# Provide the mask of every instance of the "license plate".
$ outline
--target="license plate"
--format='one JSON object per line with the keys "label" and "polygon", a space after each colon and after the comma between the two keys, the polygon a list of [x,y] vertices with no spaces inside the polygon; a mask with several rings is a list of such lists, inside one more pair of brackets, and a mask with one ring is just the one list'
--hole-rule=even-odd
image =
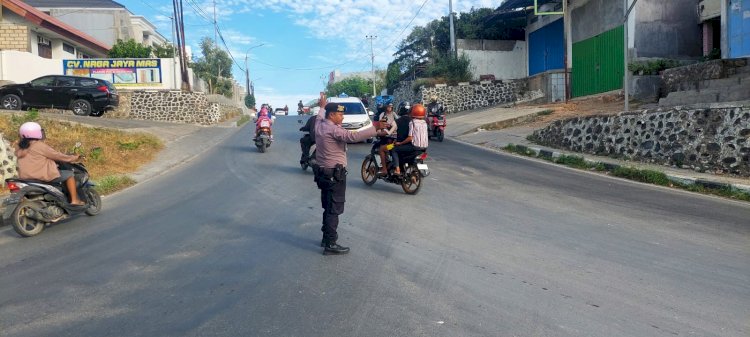
{"label": "license plate", "polygon": [[420,170],[428,170],[428,166],[425,164],[419,164],[418,162],[417,167]]}

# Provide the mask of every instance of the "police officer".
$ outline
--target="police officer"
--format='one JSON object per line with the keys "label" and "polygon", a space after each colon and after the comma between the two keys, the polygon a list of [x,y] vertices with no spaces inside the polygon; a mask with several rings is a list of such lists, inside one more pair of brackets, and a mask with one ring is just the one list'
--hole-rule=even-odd
{"label": "police officer", "polygon": [[315,124],[315,136],[317,148],[316,153],[317,166],[313,168],[315,172],[315,180],[321,192],[321,203],[324,210],[321,230],[323,234],[321,245],[324,249],[324,254],[347,254],[350,248],[342,246],[337,243],[338,236],[337,231],[339,220],[339,215],[343,214],[345,200],[347,165],[346,149],[347,143],[360,142],[378,135],[383,136],[385,131],[375,131],[387,127],[387,123],[373,122],[373,126],[358,132],[345,130],[341,126],[346,110],[346,105],[328,102],[325,106],[325,118]]}

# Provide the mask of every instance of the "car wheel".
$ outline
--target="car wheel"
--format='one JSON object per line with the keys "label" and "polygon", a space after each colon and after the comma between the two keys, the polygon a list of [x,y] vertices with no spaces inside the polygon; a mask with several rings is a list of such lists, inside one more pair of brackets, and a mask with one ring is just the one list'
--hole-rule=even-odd
{"label": "car wheel", "polygon": [[4,96],[3,96],[1,101],[0,102],[2,106],[3,109],[10,110],[21,110],[22,106],[22,102],[19,96],[18,96],[14,94],[9,94]]}
{"label": "car wheel", "polygon": [[87,116],[91,113],[92,107],[90,102],[84,99],[75,99],[71,105],[71,108],[74,114],[80,116]]}

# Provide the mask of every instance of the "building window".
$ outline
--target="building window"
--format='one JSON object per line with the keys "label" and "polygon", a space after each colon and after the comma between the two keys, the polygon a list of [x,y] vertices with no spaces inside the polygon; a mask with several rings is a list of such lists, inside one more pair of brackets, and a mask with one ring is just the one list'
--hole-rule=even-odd
{"label": "building window", "polygon": [[63,43],[63,50],[68,53],[73,54],[75,54],[75,48],[72,46],[66,43]]}
{"label": "building window", "polygon": [[44,37],[40,35],[37,36],[38,44],[38,55],[41,57],[50,59],[52,58],[52,54],[51,41]]}

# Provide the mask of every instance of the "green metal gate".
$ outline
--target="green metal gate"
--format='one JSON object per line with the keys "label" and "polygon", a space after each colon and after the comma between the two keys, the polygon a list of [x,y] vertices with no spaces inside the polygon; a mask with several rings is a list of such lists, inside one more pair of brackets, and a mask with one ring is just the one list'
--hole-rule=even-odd
{"label": "green metal gate", "polygon": [[573,52],[572,84],[572,97],[578,97],[605,92],[622,88],[624,55],[623,50],[623,25],[588,39],[573,44],[572,54]]}

